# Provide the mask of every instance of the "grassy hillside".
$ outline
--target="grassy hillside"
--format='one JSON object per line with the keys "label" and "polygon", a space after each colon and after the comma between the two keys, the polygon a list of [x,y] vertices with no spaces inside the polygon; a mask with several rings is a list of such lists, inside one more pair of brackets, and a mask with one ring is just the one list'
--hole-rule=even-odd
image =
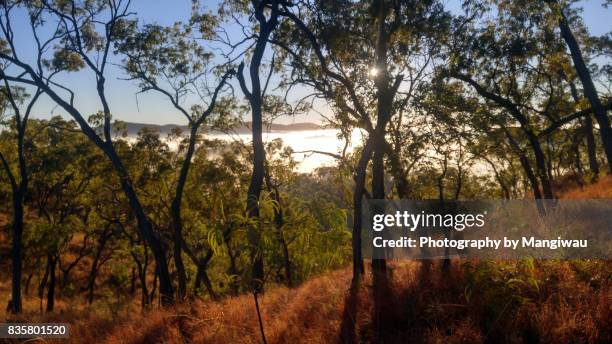
{"label": "grassy hillside", "polygon": [[[465,343],[496,342],[502,334],[508,342],[531,342],[539,340],[545,343],[574,342],[605,343],[612,341],[612,290],[610,282],[612,271],[610,262],[590,261],[560,262],[544,261],[454,263],[450,269],[444,270],[436,263],[405,262],[392,264],[391,278],[381,305],[384,342],[405,342],[442,343]],[[125,313],[114,319],[107,313],[82,309],[42,315],[31,313],[22,315],[20,320],[68,322],[72,324],[71,343],[262,343],[253,298],[249,294],[217,302],[196,302],[167,310],[153,310],[144,314],[136,312]],[[372,316],[375,306],[372,281],[368,278],[359,290],[350,293],[350,269],[343,269],[313,279],[296,289],[278,288],[269,290],[260,298],[264,327],[268,343],[375,342]]]}
{"label": "grassy hillside", "polygon": [[[271,288],[259,298],[267,343],[400,342],[437,343],[478,343],[483,342],[612,343],[612,264],[607,261],[586,260],[568,261],[538,261],[528,260],[499,262],[455,261],[445,270],[438,261],[408,261],[391,263],[388,282],[376,286],[382,293],[382,298],[375,299],[373,282],[369,273],[358,290],[350,290],[351,271],[349,267],[319,276],[294,289],[282,287]],[[47,314],[38,312],[36,297],[26,298],[25,313],[16,317],[3,313],[3,319],[14,321],[43,322],[69,322],[72,326],[71,343],[262,343],[253,295],[242,295],[218,301],[196,300],[168,309],[155,309],[142,313],[134,301],[128,298],[111,303],[86,306],[84,299],[59,300],[58,312]],[[594,185],[566,191],[561,198],[608,198],[612,196],[612,178],[605,178]],[[4,273],[0,289],[1,300],[6,300],[10,288]],[[374,324],[373,313],[380,312],[381,323]],[[374,333],[382,333],[382,337],[376,338]]]}

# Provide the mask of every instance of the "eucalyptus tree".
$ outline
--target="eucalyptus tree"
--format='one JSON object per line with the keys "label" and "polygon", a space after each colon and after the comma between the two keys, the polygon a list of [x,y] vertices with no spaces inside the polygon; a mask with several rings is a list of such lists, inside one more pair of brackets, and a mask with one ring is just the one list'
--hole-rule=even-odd
{"label": "eucalyptus tree", "polygon": [[[77,122],[83,134],[89,138],[106,156],[112,164],[131,208],[137,218],[138,230],[151,249],[159,271],[160,291],[164,305],[173,303],[173,288],[169,273],[165,249],[159,236],[145,211],[126,167],[115,147],[111,131],[111,107],[106,92],[108,68],[114,56],[113,48],[114,44],[130,33],[136,24],[130,9],[130,1],[24,1],[15,0],[1,2],[2,12],[0,19],[1,43],[0,60],[9,67],[2,70],[0,76],[4,79],[39,89]],[[94,87],[102,110],[103,120],[101,135],[87,122],[87,117],[75,103],[76,94],[69,86],[58,81],[58,76],[77,71],[83,73],[90,72],[95,78]],[[24,20],[31,25],[31,37],[21,37],[24,33],[15,31],[13,23],[16,17],[24,14],[28,17]],[[31,42],[33,54],[29,55],[22,54],[17,47],[18,40]]]}
{"label": "eucalyptus tree", "polygon": [[[264,110],[266,95],[269,90],[271,77],[273,73],[274,63],[272,63],[267,77],[262,81],[262,67],[265,63],[265,59],[269,54],[269,40],[275,36],[281,20],[280,14],[281,6],[287,1],[279,0],[226,0],[221,3],[219,11],[233,23],[240,25],[245,36],[237,41],[230,38],[226,31],[220,30],[218,34],[220,39],[230,50],[225,54],[231,63],[243,58],[245,60],[240,63],[236,74],[241,89],[250,107],[251,115],[252,149],[253,149],[252,162],[253,167],[246,200],[246,212],[251,220],[247,234],[249,242],[252,262],[251,277],[252,287],[257,303],[257,293],[263,291],[264,276],[264,262],[261,250],[261,229],[259,200],[264,186],[265,166],[265,151],[263,137]],[[245,66],[248,59],[248,80],[245,76]]]}
{"label": "eucalyptus tree", "polygon": [[88,190],[93,181],[108,166],[99,163],[98,150],[74,128],[74,122],[67,122],[58,117],[37,124],[36,143],[29,151],[32,157],[31,172],[30,207],[32,211],[32,225],[36,231],[28,234],[28,249],[40,252],[47,260],[45,276],[41,282],[39,292],[47,288],[47,311],[53,311],[63,252],[67,251],[72,239],[87,224],[82,221],[88,211],[90,199]]}
{"label": "eucalyptus tree", "polygon": [[[0,160],[10,183],[12,198],[13,216],[11,228],[11,245],[12,275],[10,309],[14,314],[22,311],[21,290],[23,249],[24,213],[24,199],[27,193],[30,172],[28,166],[28,155],[26,150],[28,127],[28,121],[33,108],[41,93],[38,87],[32,96],[28,95],[23,88],[11,86],[8,80],[3,78],[4,86],[0,89],[2,117],[9,116],[9,118],[2,118],[3,122],[14,128],[14,139],[10,146],[16,147],[17,172],[13,169],[12,164],[6,153],[0,150]],[[8,67],[4,65],[2,69]]]}
{"label": "eucalyptus tree", "polygon": [[[156,25],[148,25],[126,37],[118,47],[125,56],[124,67],[131,79],[138,81],[141,92],[155,91],[166,97],[175,109],[187,120],[189,128],[185,149],[171,204],[171,212],[174,246],[173,255],[178,277],[178,295],[181,299],[185,297],[187,289],[187,277],[182,257],[184,242],[183,234],[182,205],[183,196],[193,156],[200,138],[199,133],[200,127],[210,120],[217,104],[217,100],[227,81],[234,73],[233,68],[224,71],[219,68],[215,71],[221,76],[212,90],[209,84],[215,70],[211,64],[214,56],[200,41],[211,40],[217,20],[209,14],[193,15],[188,24],[177,23],[169,28]],[[228,108],[221,111],[231,110],[230,105],[224,104]],[[194,26],[198,32],[193,32]]]}
{"label": "eucalyptus tree", "polygon": [[599,129],[608,164],[608,172],[612,174],[612,130],[608,114],[608,106],[601,99],[596,88],[591,71],[589,70],[588,61],[583,52],[579,42],[572,28],[572,25],[581,26],[580,18],[576,16],[575,10],[571,8],[571,1],[545,0],[548,4],[557,22],[562,37],[569,49],[576,73],[583,87],[584,96],[588,99],[595,117],[599,125]]}
{"label": "eucalyptus tree", "polygon": [[557,101],[563,101],[563,91],[552,81],[559,76],[550,76],[549,64],[552,56],[556,56],[561,50],[560,45],[545,39],[545,35],[534,34],[528,20],[522,16],[516,16],[511,11],[500,6],[497,12],[496,22],[486,21],[468,26],[471,30],[458,33],[451,64],[448,71],[448,75],[469,85],[495,111],[507,114],[512,122],[518,124],[534,153],[537,177],[541,186],[544,198],[553,199],[553,191],[546,169],[546,159],[539,136],[539,128],[546,117],[553,118],[552,113],[559,110]]}
{"label": "eucalyptus tree", "polygon": [[[281,30],[288,32],[272,42],[282,48],[292,68],[287,83],[304,85],[314,90],[313,96],[327,100],[334,111],[334,121],[342,128],[360,128],[368,134],[355,169],[355,189],[353,197],[353,242],[354,258],[353,262],[354,282],[358,282],[363,271],[363,261],[361,255],[361,207],[365,191],[366,171],[372,159],[372,198],[385,199],[384,157],[388,152],[386,141],[388,124],[402,107],[406,106],[418,85],[426,79],[439,55],[440,45],[445,39],[450,17],[439,1],[333,1],[327,2],[300,1],[283,5],[281,15],[289,19]],[[375,271],[385,271],[385,260],[374,260]]]}

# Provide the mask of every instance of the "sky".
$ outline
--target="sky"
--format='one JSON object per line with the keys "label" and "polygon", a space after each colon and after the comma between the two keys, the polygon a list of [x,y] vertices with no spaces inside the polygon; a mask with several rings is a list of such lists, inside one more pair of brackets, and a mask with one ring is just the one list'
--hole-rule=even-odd
{"label": "sky", "polygon": [[[155,93],[137,95],[138,89],[133,81],[121,80],[126,77],[119,67],[111,66],[107,72],[107,84],[106,89],[114,118],[130,122],[137,122],[155,124],[186,124],[185,120],[171,105],[168,100]],[[170,25],[179,20],[185,20],[190,16],[192,0],[133,0],[132,8],[142,24],[153,23],[165,25]],[[101,107],[95,88],[94,77],[91,72],[79,72],[68,74],[57,79],[72,88],[75,92],[75,106],[84,114],[92,114],[98,111]],[[601,6],[603,0],[588,0],[577,3],[584,9],[582,16],[591,34],[600,35],[612,31],[612,8],[606,9]],[[25,20],[26,16],[21,15],[13,19],[16,33],[21,38],[17,40],[18,50],[22,56],[30,56],[33,44],[32,36],[28,35],[29,26]],[[62,108],[58,108],[49,98],[41,97],[33,111],[34,118],[49,118],[56,115],[66,116]],[[289,118],[280,118],[275,122],[284,124],[296,122],[321,122],[322,118],[314,112]],[[446,0],[447,9],[455,12],[459,9],[460,0]],[[216,9],[218,0],[202,0],[201,4],[212,10]],[[229,33],[234,28],[229,27]],[[237,90],[237,96],[242,94]]]}

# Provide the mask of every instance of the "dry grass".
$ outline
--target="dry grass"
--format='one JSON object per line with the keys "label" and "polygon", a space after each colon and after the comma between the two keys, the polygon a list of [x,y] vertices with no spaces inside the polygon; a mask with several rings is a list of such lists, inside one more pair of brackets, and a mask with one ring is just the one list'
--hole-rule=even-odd
{"label": "dry grass", "polygon": [[[612,343],[612,264],[608,261],[583,260],[573,261],[525,261],[471,262],[456,261],[448,268],[443,268],[439,262],[423,261],[390,262],[388,280],[374,282],[369,271],[358,290],[350,290],[351,268],[346,268],[319,276],[294,289],[279,287],[269,289],[259,299],[268,343],[332,343],[343,342],[428,343],[532,343]],[[134,301],[128,300],[126,308],[118,314],[110,312],[99,305],[88,308],[82,298],[58,301],[58,312],[51,314],[38,313],[37,299],[26,298],[25,308],[30,310],[17,318],[5,315],[6,320],[36,322],[68,322],[72,325],[70,343],[262,343],[253,296],[243,295],[218,301],[195,301],[167,309],[154,309],[142,314]],[[596,184],[581,189],[562,192],[560,198],[612,198],[612,177],[604,177]],[[5,300],[8,292],[8,281],[0,281],[0,299]]]}
{"label": "dry grass", "polygon": [[[182,306],[172,310],[149,313],[120,327],[107,339],[107,343],[145,343],[155,338],[156,342],[175,343],[191,342],[196,343],[261,343],[261,338],[253,295],[245,295],[218,302],[196,302],[189,306]],[[259,298],[268,343],[304,342],[311,343],[325,343],[337,337],[342,319],[343,304],[350,277],[349,270],[341,270],[313,279],[296,289],[278,288],[269,291]]]}
{"label": "dry grass", "polygon": [[560,199],[612,199],[612,175],[608,175],[600,178],[596,183],[583,186],[582,188],[578,187],[575,187],[565,191],[560,192]]}
{"label": "dry grass", "polygon": [[[472,262],[455,262],[446,270],[437,262],[412,262],[391,262],[387,284],[377,287],[385,292],[378,305],[374,296],[374,283],[369,272],[360,289],[353,293],[349,292],[351,269],[345,269],[320,276],[295,289],[273,288],[259,298],[268,343],[334,343],[338,342],[435,343],[527,342],[558,343],[612,343],[612,312],[611,263],[602,261],[583,261],[561,262],[546,261]],[[25,314],[16,320],[70,322],[72,327],[71,343],[262,343],[252,295],[243,295],[218,302],[198,301],[165,310],[158,309],[143,313],[134,311],[114,320],[107,314],[84,309],[52,314]],[[373,315],[378,309],[381,322],[376,322]]]}

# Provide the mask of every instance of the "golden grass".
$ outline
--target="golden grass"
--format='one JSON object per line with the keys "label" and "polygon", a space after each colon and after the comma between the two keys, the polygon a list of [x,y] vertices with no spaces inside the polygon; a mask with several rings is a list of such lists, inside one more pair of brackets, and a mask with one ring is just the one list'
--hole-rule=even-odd
{"label": "golden grass", "polygon": [[[612,343],[612,290],[611,286],[612,266],[606,261],[572,261],[568,262],[536,261],[530,265],[520,261],[494,262],[455,262],[446,270],[437,262],[409,262],[390,262],[388,285],[378,287],[385,291],[377,306],[374,294],[374,283],[369,272],[356,293],[349,292],[351,272],[348,268],[319,276],[294,289],[280,287],[268,290],[259,299],[268,343],[335,343],[339,342],[440,343],[527,342],[538,340],[543,343]],[[142,313],[134,309],[113,320],[107,313],[85,308],[50,314],[27,313],[11,320],[50,322],[69,322],[72,326],[71,343],[262,343],[252,294],[216,301],[197,301],[167,309],[155,309]],[[376,330],[373,314],[378,308],[382,324]],[[525,284],[508,282],[522,279]]]}
{"label": "golden grass", "polygon": [[[578,260],[574,261],[524,261],[472,262],[454,261],[450,268],[444,269],[438,262],[424,261],[389,262],[389,280],[375,283],[368,271],[359,289],[350,291],[351,269],[347,268],[318,276],[295,288],[276,287],[268,289],[259,299],[268,343],[332,343],[343,342],[434,343],[536,342],[547,343],[612,343],[612,264],[608,261]],[[125,310],[118,313],[108,312],[101,301],[90,308],[80,296],[58,300],[57,313],[47,314],[38,312],[38,298],[25,297],[24,308],[28,311],[17,317],[5,314],[2,320],[36,322],[67,322],[71,324],[71,339],[58,342],[77,343],[262,343],[253,295],[242,295],[217,302],[197,300],[167,309],[153,309],[142,313],[134,300],[126,300]],[[608,176],[593,185],[560,193],[560,198],[612,198],[612,177]],[[6,279],[0,282],[0,300],[7,300],[9,285]]]}
{"label": "golden grass", "polygon": [[582,188],[576,187],[570,189],[566,191],[561,192],[559,196],[562,199],[612,199],[612,175],[608,175],[602,177],[595,183],[583,186]]}

